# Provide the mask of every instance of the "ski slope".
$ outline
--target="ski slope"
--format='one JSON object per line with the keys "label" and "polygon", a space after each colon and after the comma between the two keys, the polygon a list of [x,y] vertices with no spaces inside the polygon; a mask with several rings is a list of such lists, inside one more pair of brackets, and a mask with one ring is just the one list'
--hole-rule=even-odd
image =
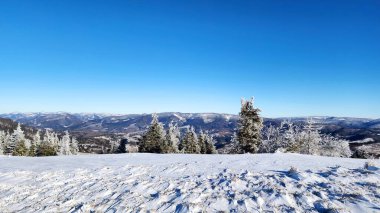
{"label": "ski slope", "polygon": [[[232,212],[261,212],[265,211],[282,212],[380,212],[380,181],[379,160],[371,160],[375,166],[368,169],[363,169],[366,160],[312,156],[296,154],[277,153],[273,154],[217,155],[149,154],[134,154],[106,155],[87,155],[31,158],[27,157],[0,157],[0,212],[169,212]],[[295,167],[299,171],[289,172],[290,167]]]}

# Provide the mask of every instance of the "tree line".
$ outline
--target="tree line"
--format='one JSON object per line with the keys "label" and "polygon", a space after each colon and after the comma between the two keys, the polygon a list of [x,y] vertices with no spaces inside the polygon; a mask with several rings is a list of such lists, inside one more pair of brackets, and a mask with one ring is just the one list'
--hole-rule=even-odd
{"label": "tree line", "polygon": [[61,138],[59,138],[57,133],[50,131],[47,128],[45,133],[42,139],[40,130],[38,130],[31,140],[26,138],[24,132],[21,127],[20,122],[16,129],[11,133],[4,131],[0,131],[0,154],[18,156],[43,156],[66,155],[74,155],[78,154],[79,149],[77,140],[73,136],[72,138],[67,130]]}
{"label": "tree line", "polygon": [[[305,125],[296,125],[289,121],[283,121],[280,126],[264,126],[262,117],[260,115],[260,109],[254,107],[254,101],[252,97],[250,100],[241,99],[241,109],[239,115],[238,126],[231,141],[232,146],[227,153],[233,154],[238,153],[272,153],[278,151],[317,155],[345,157],[350,157],[352,154],[350,150],[348,141],[328,135],[324,135],[320,133],[320,129],[310,118]],[[159,122],[157,114],[153,114],[151,123],[147,130],[142,136],[139,141],[138,148],[138,152],[159,153],[211,154],[217,154],[213,137],[207,132],[200,130],[197,133],[194,128],[190,126],[186,128],[186,132],[182,136],[180,130],[177,125],[171,122],[166,130],[161,122]],[[31,140],[26,138],[19,123],[17,127],[12,133],[4,131],[0,131],[0,154],[20,156],[40,156],[63,155],[74,155],[78,153],[78,141],[66,131],[60,139],[57,133],[47,130],[41,139],[41,132],[38,130]],[[116,151],[116,144],[111,143],[111,152],[124,153],[128,142],[122,139]]]}
{"label": "tree line", "polygon": [[[343,157],[350,157],[352,154],[350,150],[348,141],[328,135],[324,135],[320,133],[320,129],[312,119],[308,119],[307,123],[303,125],[296,125],[289,121],[283,121],[280,126],[264,126],[262,117],[260,115],[261,110],[254,107],[254,98],[249,100],[241,99],[241,109],[239,115],[238,126],[234,135],[231,141],[232,145],[228,153],[232,154],[241,153],[261,153],[288,152],[316,155]],[[162,123],[159,122],[156,114],[153,114],[151,124],[146,132],[142,137],[139,143],[139,152],[160,153],[165,153],[212,154],[217,153],[214,144],[213,138],[206,132],[201,131],[197,134],[193,127],[188,127],[185,134],[181,137],[179,129],[176,124],[170,123],[167,130],[165,131]]]}
{"label": "tree line", "polygon": [[238,125],[237,134],[233,139],[234,145],[230,153],[272,153],[277,151],[316,155],[343,157],[350,157],[352,154],[350,150],[348,141],[343,139],[337,138],[330,135],[324,135],[320,133],[320,129],[312,119],[308,119],[307,123],[303,126],[295,125],[290,121],[283,121],[280,126],[276,127],[271,125],[264,127],[263,120],[259,115],[260,109],[254,107],[253,98],[249,100],[242,99],[241,106],[240,116]]}
{"label": "tree line", "polygon": [[212,136],[207,133],[200,130],[198,134],[195,131],[193,127],[188,127],[183,137],[182,137],[179,129],[177,125],[170,123],[166,132],[162,123],[158,121],[158,117],[157,114],[152,114],[152,121],[146,133],[142,137],[139,143],[139,152],[158,153],[175,153],[198,154],[215,154],[217,153]]}

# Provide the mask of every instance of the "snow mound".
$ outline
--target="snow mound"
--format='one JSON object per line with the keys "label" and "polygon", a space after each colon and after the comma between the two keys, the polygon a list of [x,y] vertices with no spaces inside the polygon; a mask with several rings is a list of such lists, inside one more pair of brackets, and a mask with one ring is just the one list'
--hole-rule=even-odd
{"label": "snow mound", "polygon": [[[0,157],[0,209],[4,212],[143,212],[149,211],[158,212],[267,212],[372,212],[380,210],[380,171],[364,169],[365,160],[310,156],[295,154],[275,153],[277,154],[239,155],[192,155],[170,154],[165,155],[153,154],[91,155],[31,158],[23,157]],[[374,160],[370,165],[378,167],[379,161]]]}

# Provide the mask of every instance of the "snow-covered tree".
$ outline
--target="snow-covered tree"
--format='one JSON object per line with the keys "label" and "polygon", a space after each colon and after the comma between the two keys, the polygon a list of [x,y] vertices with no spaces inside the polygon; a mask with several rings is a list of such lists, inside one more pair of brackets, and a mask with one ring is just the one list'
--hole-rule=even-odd
{"label": "snow-covered tree", "polygon": [[252,97],[251,100],[247,101],[243,99],[241,101],[241,110],[239,120],[238,131],[237,133],[239,146],[241,150],[245,153],[247,152],[252,153],[257,153],[262,141],[261,135],[261,131],[263,127],[263,123],[262,119],[259,114],[260,110],[258,108],[254,108],[253,101]]}
{"label": "snow-covered tree", "polygon": [[196,154],[200,153],[200,148],[198,144],[197,133],[196,135],[195,131],[193,127],[189,128],[188,127],[187,131],[180,144],[180,151],[182,151],[184,153],[196,153]]}
{"label": "snow-covered tree", "polygon": [[21,128],[21,126],[19,122],[17,127],[11,135],[6,145],[6,153],[11,154],[13,154],[14,151],[17,145],[18,147],[19,145],[20,149],[24,146],[25,146],[25,137],[24,132]]}
{"label": "snow-covered tree", "polygon": [[262,134],[263,136],[263,140],[259,150],[264,153],[272,153],[276,152],[279,148],[282,148],[281,144],[283,139],[280,130],[281,129],[283,125],[283,123],[281,123],[281,127],[281,128],[280,128],[276,127],[271,124],[263,129]]}
{"label": "snow-covered tree", "polygon": [[53,132],[52,143],[53,146],[57,152],[60,150],[60,141],[57,133]]}
{"label": "snow-covered tree", "polygon": [[37,146],[34,140],[31,140],[30,142],[31,144],[28,150],[28,156],[31,156],[32,157],[37,155]]}
{"label": "snow-covered tree", "polygon": [[21,127],[21,125],[19,122],[18,125],[16,129],[16,131],[15,129],[12,135],[12,139],[17,140],[24,140],[25,138],[24,132]]}
{"label": "snow-covered tree", "polygon": [[109,153],[117,153],[120,146],[120,142],[122,141],[115,140],[111,138],[109,140],[110,148]]}
{"label": "snow-covered tree", "polygon": [[150,126],[148,130],[143,136],[140,142],[139,147],[139,152],[140,152],[160,153],[164,152],[166,142],[164,129],[162,123],[159,122],[157,114],[152,114],[152,121]]}
{"label": "snow-covered tree", "polygon": [[7,131],[8,132],[4,132],[3,139],[2,138],[3,142],[3,153],[4,155],[8,155],[12,154],[13,149],[9,149],[10,147],[9,148],[9,143],[11,143],[10,140],[11,142],[10,137],[11,139],[11,134]]}
{"label": "snow-covered tree", "polygon": [[350,149],[348,141],[327,135],[328,136],[323,136],[322,139],[320,146],[319,144],[318,154],[323,156],[340,157],[351,157],[352,153]]}
{"label": "snow-covered tree", "polygon": [[57,155],[57,151],[54,145],[55,141],[54,133],[50,133],[50,132],[47,128],[46,130],[43,139],[37,149],[37,156],[52,156]]}
{"label": "snow-covered tree", "polygon": [[230,143],[226,145],[222,151],[225,154],[232,154],[243,153],[243,152],[240,148],[238,140],[238,136],[237,136],[236,132],[233,132],[233,135],[231,136]]}
{"label": "snow-covered tree", "polygon": [[17,142],[12,154],[15,156],[27,156],[29,152],[29,151],[25,145],[25,140],[21,140]]}
{"label": "snow-covered tree", "polygon": [[167,153],[174,153],[178,152],[178,148],[180,140],[180,132],[178,126],[173,124],[171,121],[169,124],[169,127],[166,134],[166,142],[165,146],[166,146]]}
{"label": "snow-covered tree", "polygon": [[73,136],[71,142],[70,146],[71,152],[73,155],[77,155],[79,152],[79,147],[77,139],[74,137]]}
{"label": "snow-covered tree", "polygon": [[29,150],[32,144],[31,145],[31,140],[27,139],[25,139],[25,145],[28,150]]}
{"label": "snow-covered tree", "polygon": [[58,155],[69,155],[73,154],[71,152],[70,142],[71,143],[70,135],[68,131],[65,131],[65,135],[62,138],[62,140],[60,140],[60,145]]}
{"label": "snow-covered tree", "polygon": [[[302,150],[306,150],[304,146],[308,139],[307,140],[307,135],[310,135],[301,131],[300,127],[289,121],[285,121],[283,122],[282,122],[280,127],[280,131],[282,134],[281,140],[279,141],[278,142],[278,146],[279,148],[283,148],[288,152],[302,153]],[[306,154],[308,153],[303,153]]]}
{"label": "snow-covered tree", "polygon": [[4,153],[5,142],[6,136],[6,132],[4,131],[0,131],[0,155],[3,155]]}
{"label": "snow-covered tree", "polygon": [[322,140],[319,130],[319,126],[318,128],[315,123],[312,119],[308,119],[303,131],[301,135],[300,146],[300,153],[305,154],[318,154],[319,150],[319,146]]}
{"label": "snow-covered tree", "polygon": [[38,150],[41,144],[41,135],[40,130],[37,130],[36,134],[33,137],[32,144],[29,150],[29,156],[36,156],[38,154]]}
{"label": "snow-covered tree", "polygon": [[206,154],[207,152],[207,148],[206,141],[207,139],[206,138],[207,136],[201,129],[198,135],[198,145],[200,149],[200,153],[202,154]]}
{"label": "snow-covered tree", "polygon": [[39,129],[33,137],[34,144],[37,146],[39,146],[41,142],[41,134]]}
{"label": "snow-covered tree", "polygon": [[216,154],[218,153],[215,147],[213,137],[211,135],[207,134],[206,135],[205,140],[206,150],[205,154]]}
{"label": "snow-covered tree", "polygon": [[274,152],[277,150],[281,150],[287,152],[292,152],[304,154],[314,154],[326,156],[346,157],[350,157],[351,153],[348,141],[334,137],[326,135],[322,135],[320,132],[320,128],[312,119],[308,119],[305,125],[302,128],[300,125],[296,125],[289,121],[283,121],[279,127],[270,126],[264,129],[263,134],[263,143],[260,149],[263,152]]}

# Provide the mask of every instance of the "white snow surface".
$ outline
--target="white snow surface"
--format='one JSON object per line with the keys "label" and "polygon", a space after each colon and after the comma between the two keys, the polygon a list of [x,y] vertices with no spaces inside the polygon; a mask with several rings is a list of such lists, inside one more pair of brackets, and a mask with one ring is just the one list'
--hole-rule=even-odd
{"label": "white snow surface", "polygon": [[[380,212],[380,181],[379,160],[371,160],[371,168],[363,169],[366,160],[279,153],[271,154],[213,155],[155,154],[137,154],[101,155],[87,155],[31,158],[27,157],[0,157],[0,212],[171,212],[315,212]],[[290,167],[295,167],[296,171],[288,172]]]}

